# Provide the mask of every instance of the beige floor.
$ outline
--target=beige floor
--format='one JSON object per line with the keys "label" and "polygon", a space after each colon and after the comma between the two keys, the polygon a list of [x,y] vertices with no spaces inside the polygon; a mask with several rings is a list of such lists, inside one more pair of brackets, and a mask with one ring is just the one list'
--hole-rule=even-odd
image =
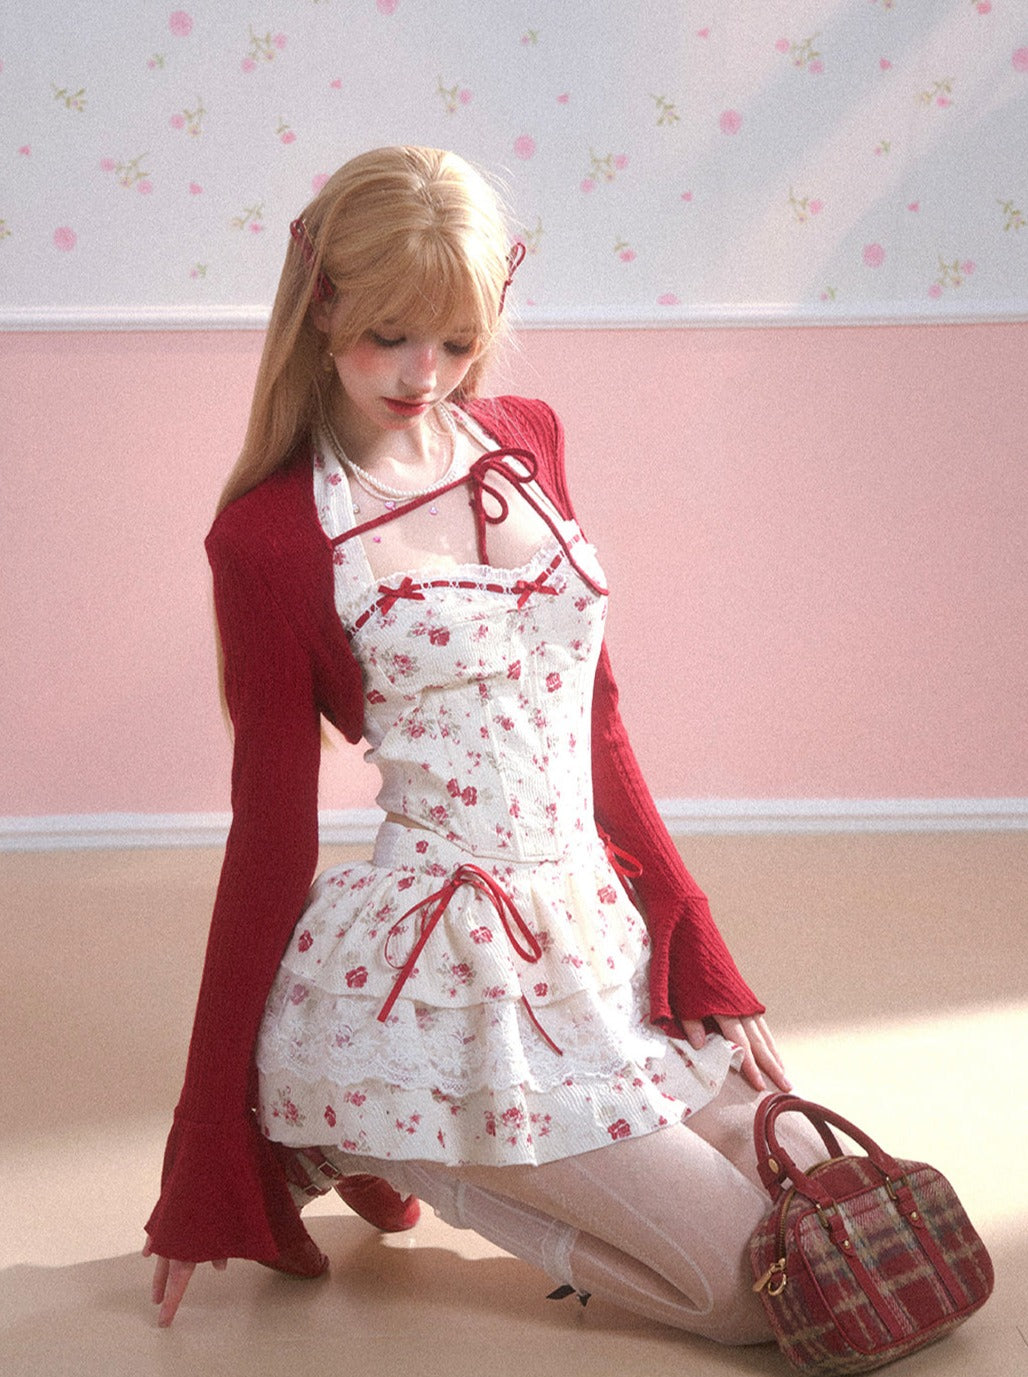
{"label": "beige floor", "polygon": [[[4,940],[0,1274],[0,1372],[15,1377],[174,1377],[325,1373],[454,1377],[485,1371],[538,1377],[646,1373],[771,1374],[785,1370],[773,1348],[725,1351],[603,1307],[546,1303],[547,1279],[489,1245],[427,1217],[413,1233],[384,1239],[338,1204],[322,1204],[311,1228],[334,1262],[330,1276],[315,1283],[292,1283],[252,1264],[234,1262],[221,1277],[203,1268],[173,1329],[158,1332],[147,1296],[149,1265],[138,1257],[142,1224],[154,1197],[162,1143],[179,1081],[218,857],[209,850],[0,854],[0,911]],[[740,964],[768,1002],[797,1086],[863,1124],[899,1155],[927,1158],[949,1174],[993,1252],[999,1281],[991,1304],[947,1342],[904,1361],[897,1372],[938,1377],[1017,1377],[1028,1372],[1028,1094],[1028,966],[1026,960],[1028,833],[691,838],[682,847],[709,891]]]}

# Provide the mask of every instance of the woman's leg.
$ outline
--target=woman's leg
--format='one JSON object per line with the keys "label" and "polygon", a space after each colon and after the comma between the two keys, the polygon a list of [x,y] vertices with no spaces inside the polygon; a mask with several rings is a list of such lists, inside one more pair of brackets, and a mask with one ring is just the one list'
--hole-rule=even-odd
{"label": "woman's leg", "polygon": [[[753,1293],[748,1258],[748,1241],[770,1203],[757,1178],[751,1126],[760,1097],[733,1072],[716,1099],[685,1121],[638,1139],[622,1140],[600,1149],[540,1166],[450,1168],[429,1162],[382,1162],[327,1152],[336,1165],[383,1175],[402,1194],[416,1194],[453,1226],[472,1229],[556,1279],[652,1319],[725,1343],[760,1343],[772,1338],[759,1300]],[[804,1121],[782,1121],[782,1136],[790,1152],[803,1164],[825,1156],[819,1139]]]}

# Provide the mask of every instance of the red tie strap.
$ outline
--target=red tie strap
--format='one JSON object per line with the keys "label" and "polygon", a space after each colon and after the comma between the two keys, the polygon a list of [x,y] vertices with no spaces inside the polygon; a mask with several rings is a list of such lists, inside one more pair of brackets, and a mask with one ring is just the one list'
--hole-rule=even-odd
{"label": "red tie strap", "polygon": [[[387,934],[384,953],[387,963],[400,972],[392,989],[377,1016],[377,1020],[385,1023],[405,983],[415,971],[417,961],[432,932],[458,889],[463,885],[469,885],[490,901],[515,952],[527,963],[533,964],[541,959],[542,947],[511,899],[490,874],[474,864],[461,864],[442,887],[411,908],[394,923]],[[394,959],[392,952],[394,941],[399,939],[404,922],[417,914],[417,934],[413,947],[405,960]],[[562,1051],[545,1032],[526,997],[523,993],[521,1000],[532,1022],[544,1040],[557,1055],[563,1055]]]}
{"label": "red tie strap", "polygon": [[643,864],[630,853],[616,845],[608,834],[601,827],[598,831],[603,845],[607,860],[618,875],[624,878],[635,879],[643,874]]}
{"label": "red tie strap", "polygon": [[[350,528],[331,539],[331,546],[336,547],[360,534],[364,534],[421,506],[464,484],[470,485],[469,502],[473,510],[480,563],[489,564],[486,535],[488,525],[500,525],[509,515],[509,501],[499,489],[488,482],[490,471],[495,472],[517,489],[528,504],[547,525],[556,538],[569,562],[586,585],[599,596],[605,596],[608,590],[585,573],[574,559],[567,541],[549,512],[533,493],[531,487],[538,470],[538,463],[531,451],[516,448],[492,450],[480,456],[471,466],[467,474],[400,504],[386,512]],[[486,509],[486,496],[495,504],[492,511]]]}

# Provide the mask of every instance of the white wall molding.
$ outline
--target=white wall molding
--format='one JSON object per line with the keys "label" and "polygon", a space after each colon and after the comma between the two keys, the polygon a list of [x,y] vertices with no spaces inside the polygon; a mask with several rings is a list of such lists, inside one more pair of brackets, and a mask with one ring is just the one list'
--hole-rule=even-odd
{"label": "white wall molding", "polygon": [[661,815],[673,835],[749,833],[775,833],[1012,830],[1028,828],[1028,798],[969,798],[885,799],[764,799],[750,800],[692,799],[660,800]]}
{"label": "white wall molding", "polygon": [[[516,330],[536,331],[581,330],[613,331],[727,328],[831,327],[850,326],[868,327],[1026,323],[1028,316],[1021,305],[984,307],[978,302],[970,302],[962,307],[928,312],[918,303],[905,303],[888,310],[841,309],[830,316],[812,306],[744,306],[737,303],[713,303],[658,315],[589,313],[585,307],[577,315],[537,313],[534,317],[515,319]],[[0,308],[0,333],[27,333],[226,331],[265,332],[270,315],[270,307],[252,305],[213,307],[77,307]]]}
{"label": "white wall molding", "polygon": [[[659,801],[660,812],[673,835],[763,834],[971,831],[1028,829],[1028,798],[949,798],[945,799],[676,799]],[[157,814],[110,813],[0,818],[0,851],[35,851],[224,845],[231,815],[218,813]],[[371,843],[382,815],[376,807],[321,811],[321,841],[326,844],[365,845]]]}

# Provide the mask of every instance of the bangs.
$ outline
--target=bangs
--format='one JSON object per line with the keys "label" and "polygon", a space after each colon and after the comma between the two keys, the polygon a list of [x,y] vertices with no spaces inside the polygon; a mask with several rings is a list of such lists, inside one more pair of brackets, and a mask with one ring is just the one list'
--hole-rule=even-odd
{"label": "bangs", "polygon": [[[343,348],[371,329],[400,328],[422,333],[471,340],[484,347],[495,332],[498,321],[493,275],[486,270],[478,271],[444,235],[412,236],[378,258],[371,269],[354,274],[361,283],[339,325],[335,345]],[[337,283],[346,298],[347,284],[343,281]]]}

